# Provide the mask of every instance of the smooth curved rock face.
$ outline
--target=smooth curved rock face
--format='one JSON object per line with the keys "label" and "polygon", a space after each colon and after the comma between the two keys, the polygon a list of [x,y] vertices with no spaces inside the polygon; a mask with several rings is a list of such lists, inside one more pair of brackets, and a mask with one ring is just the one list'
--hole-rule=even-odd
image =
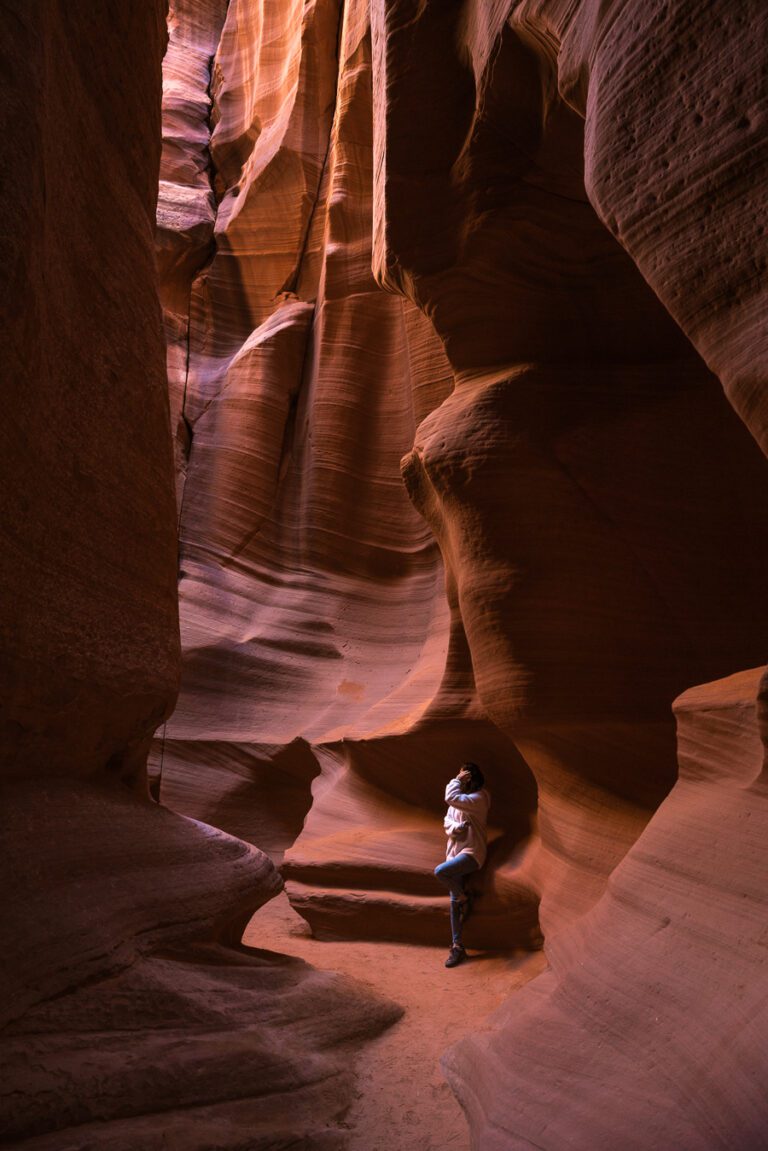
{"label": "smooth curved rock face", "polygon": [[[450,1055],[449,1069],[482,1147],[567,1147],[576,1137],[589,1147],[712,1147],[725,1140],[722,1114],[750,1151],[765,1110],[742,1066],[760,1058],[751,1027],[736,1041],[728,1028],[765,989],[765,960],[754,936],[755,894],[765,861],[750,834],[731,855],[706,852],[719,812],[737,839],[745,819],[763,820],[755,737],[747,719],[754,676],[738,680],[738,716],[715,758],[744,772],[737,788],[700,777],[679,782],[672,700],[687,687],[765,662],[766,461],[722,393],[722,384],[759,442],[765,425],[758,391],[762,336],[753,323],[763,284],[745,185],[756,182],[758,114],[736,132],[710,121],[711,147],[699,147],[697,116],[720,81],[731,106],[759,91],[756,56],[719,39],[732,13],[661,5],[372,1],[368,4],[230,4],[214,66],[211,183],[218,203],[213,260],[192,286],[184,418],[192,431],[182,511],[182,618],[186,655],[181,704],[155,750],[164,759],[162,791],[183,811],[217,812],[223,826],[269,826],[294,902],[318,933],[434,937],[446,930],[429,872],[440,850],[440,786],[460,758],[479,758],[491,770],[496,840],[474,943],[532,944],[538,899],[552,970],[517,997],[491,1035]],[[711,251],[699,204],[705,198],[721,225]],[[682,84],[671,81],[678,59],[697,57]],[[706,1039],[696,1048],[679,1041],[684,1022]],[[394,476],[400,454],[411,508]]]}
{"label": "smooth curved rock face", "polygon": [[[74,780],[37,779],[24,783],[4,784],[4,807],[15,830],[4,839],[3,870],[14,878],[14,897],[7,910],[8,942],[3,955],[3,984],[9,994],[3,1004],[3,1024],[72,992],[77,985],[104,981],[126,971],[147,953],[181,946],[195,940],[225,941],[238,935],[252,910],[282,890],[280,879],[264,853],[213,828],[185,819],[147,800],[138,803],[130,793],[107,782],[87,784]],[[31,818],[45,835],[38,851],[39,868],[30,869],[23,863],[23,843]],[[48,883],[40,884],[40,872],[46,872]],[[104,898],[105,883],[110,897]]]}
{"label": "smooth curved rock face", "polygon": [[[576,72],[586,99],[585,175],[591,201],[610,230],[617,236],[659,298],[721,381],[732,404],[768,454],[768,406],[765,399],[768,347],[764,318],[768,301],[765,219],[768,209],[766,107],[768,88],[764,48],[768,34],[768,10],[757,0],[735,6],[721,0],[703,7],[679,2],[646,4],[637,1],[620,5],[615,14],[587,2],[575,9],[572,23],[558,21],[562,50],[561,84],[569,86]],[[662,35],[645,33],[660,27]]]}
{"label": "smooth curved rock face", "polygon": [[[8,159],[2,168],[2,307],[4,334],[0,356],[6,410],[0,433],[2,523],[0,721],[4,773],[89,774],[108,763],[124,777],[142,777],[150,735],[174,704],[179,660],[171,466],[161,330],[152,251],[160,122],[157,96],[165,32],[160,4],[145,3],[97,20],[62,3],[39,8],[11,2],[2,18],[2,136]],[[72,156],[100,158],[85,169]],[[100,48],[105,35],[114,46],[105,57]]]}
{"label": "smooth curved rock face", "polygon": [[[586,112],[587,186],[593,201],[658,295],[725,382],[735,405],[760,440],[766,409],[758,394],[762,334],[750,326],[764,283],[743,260],[742,197],[731,212],[731,192],[753,180],[759,148],[725,130],[708,156],[692,137],[680,141],[678,105],[667,136],[659,120],[679,92],[668,76],[676,52],[698,70],[697,102],[712,107],[723,91],[754,92],[766,74],[753,52],[745,52],[741,81],[730,46],[720,55],[718,20],[706,31],[707,69],[697,36],[711,17],[668,4],[664,24],[636,5],[470,5],[390,4],[372,4],[377,171],[375,268],[382,283],[411,297],[430,314],[456,372],[456,391],[420,427],[403,471],[413,498],[433,525],[453,577],[482,705],[522,752],[538,781],[541,851],[531,861],[552,970],[509,1004],[489,1036],[448,1055],[450,1078],[469,1112],[476,1144],[485,1148],[761,1147],[765,1130],[763,1012],[768,978],[757,892],[765,885],[763,754],[753,716],[759,672],[693,691],[678,703],[681,780],[653,815],[676,774],[670,700],[686,684],[765,660],[765,467],[698,357],[680,343],[655,299],[592,212],[580,182],[580,123],[558,93]],[[704,251],[699,201],[704,196],[722,222],[722,247]],[[676,172],[678,199],[657,197],[650,151]],[[473,325],[460,307],[462,284],[472,283]],[[739,279],[738,291],[718,268],[722,252]],[[413,117],[417,88],[427,116]],[[649,58],[662,54],[661,80]]]}
{"label": "smooth curved rock face", "polygon": [[[533,770],[539,789],[539,827],[544,851],[536,863],[545,933],[585,911],[602,892],[605,880],[675,777],[675,749],[669,702],[696,670],[709,673],[760,657],[763,650],[765,556],[749,547],[754,525],[766,523],[766,463],[727,405],[717,383],[679,365],[663,374],[657,365],[652,383],[642,368],[554,370],[543,365],[501,379],[463,384],[419,429],[416,449],[405,465],[406,481],[442,540],[454,571],[481,699],[499,728],[511,736]],[[711,459],[730,461],[723,473],[712,474]]]}
{"label": "smooth curved rock face", "polygon": [[[476,922],[477,939],[527,942],[537,936],[535,892],[517,876],[535,802],[531,776],[514,747],[494,728],[478,705],[459,610],[445,603],[445,575],[432,534],[403,489],[398,467],[421,419],[448,394],[452,377],[440,342],[413,303],[381,292],[371,272],[372,115],[370,38],[365,4],[302,5],[230,4],[212,68],[211,186],[218,202],[214,257],[192,285],[184,419],[191,435],[181,506],[181,614],[185,656],[180,704],[156,743],[152,770],[162,773],[162,796],[175,809],[253,838],[279,861],[286,850],[290,894],[317,931],[442,939],[447,935],[447,902],[431,872],[444,853],[442,790],[462,758],[484,757],[498,779],[497,878]],[[371,828],[382,828],[371,851]]]}
{"label": "smooth curved rock face", "polygon": [[163,801],[173,810],[194,812],[196,817],[216,827],[226,827],[229,832],[251,843],[259,844],[276,866],[282,863],[286,847],[299,836],[311,799],[311,787],[321,768],[310,744],[298,739],[286,745],[239,744],[222,741],[200,742],[166,740],[162,746]]}
{"label": "smooth curved rock face", "polygon": [[[469,1112],[476,1144],[491,1151],[528,1147],[572,1147],[575,1130],[580,1147],[637,1151],[674,1146],[689,1151],[709,1151],[716,1147],[760,1148],[765,1141],[766,1001],[765,837],[768,832],[765,751],[757,721],[756,704],[762,668],[689,690],[676,701],[680,762],[680,780],[612,877],[606,895],[589,914],[547,948],[552,970],[526,987],[497,1014],[492,1031],[451,1051],[444,1061],[450,1079]],[[548,1070],[556,1058],[556,1080]]]}
{"label": "smooth curved rock face", "polygon": [[[131,1151],[138,1147],[159,1151],[171,1145],[201,1151],[214,1147],[247,1151],[268,1151],[299,1146],[310,1151],[340,1151],[349,1136],[342,1117],[352,1101],[354,1083],[350,1054],[361,1040],[374,1036],[400,1016],[400,1008],[377,1001],[355,981],[315,970],[300,960],[254,948],[238,950],[200,945],[180,962],[173,957],[153,957],[135,966],[129,979],[119,976],[28,1017],[24,1028],[10,1031],[4,1046],[11,1058],[20,1053],[36,1059],[35,1074],[23,1077],[27,1106],[15,1100],[12,1129],[36,1130],[41,1133],[15,1145],[30,1151],[89,1151]],[[75,1034],[96,1024],[111,1034],[109,1044],[102,1035],[97,1066]],[[46,1127],[65,1116],[73,1126],[45,1134]],[[30,1105],[29,1082],[32,1077],[38,1094]]]}
{"label": "smooth curved rock face", "polygon": [[768,447],[765,388],[768,348],[763,320],[766,304],[765,218],[766,210],[765,166],[768,161],[765,112],[768,82],[762,49],[768,33],[768,13],[758,0],[735,5],[719,0],[704,7],[677,0],[626,0],[600,4],[593,1],[524,0],[494,5],[484,20],[477,5],[468,24],[477,56],[485,60],[506,18],[537,56],[549,88],[557,87],[567,102],[586,119],[584,166],[588,197],[605,225],[632,257],[647,282],[723,384],[730,400],[765,451]]}
{"label": "smooth curved rock face", "polygon": [[[253,911],[280,891],[283,883],[265,854],[238,840],[111,787],[39,779],[3,790],[3,809],[15,831],[4,838],[3,871],[13,884],[14,897],[7,910],[3,970],[2,1114],[4,1135],[25,1148],[162,1148],[170,1138],[184,1148],[301,1146],[330,1149],[344,1146],[345,1130],[338,1123],[352,1098],[353,1076],[348,1047],[393,1023],[402,1012],[357,984],[272,952],[236,946]],[[31,822],[48,833],[31,868],[24,850]]]}
{"label": "smooth curved rock face", "polygon": [[[101,11],[66,3],[30,4],[4,4],[0,22],[2,129],[7,155],[0,179],[3,195],[1,287],[6,337],[0,352],[5,398],[2,438],[2,670],[0,674],[3,832],[0,861],[3,907],[0,1129],[16,1148],[209,1148],[341,1147],[346,1137],[340,1120],[351,1099],[350,1044],[394,1021],[400,1011],[347,981],[238,944],[251,913],[282,888],[280,878],[265,853],[216,829],[169,812],[148,800],[145,763],[151,733],[172,707],[178,680],[179,646],[176,588],[176,523],[162,334],[152,250],[160,135],[160,64],[165,41],[164,4],[145,1]],[[180,283],[185,259],[182,241],[169,263]]]}
{"label": "smooth curved rock face", "polygon": [[[408,295],[429,313],[456,373],[456,390],[421,425],[404,464],[405,483],[439,539],[456,593],[482,706],[524,755],[538,782],[542,850],[533,864],[546,934],[585,912],[676,776],[671,700],[688,685],[760,661],[764,654],[766,554],[750,542],[765,526],[767,467],[707,370],[588,203],[581,173],[583,121],[559,96],[551,61],[533,49],[531,28],[480,19],[476,7],[382,3],[371,7],[374,42],[374,141],[379,181],[374,199],[374,265],[383,283]],[[425,111],[414,117],[418,91]]]}

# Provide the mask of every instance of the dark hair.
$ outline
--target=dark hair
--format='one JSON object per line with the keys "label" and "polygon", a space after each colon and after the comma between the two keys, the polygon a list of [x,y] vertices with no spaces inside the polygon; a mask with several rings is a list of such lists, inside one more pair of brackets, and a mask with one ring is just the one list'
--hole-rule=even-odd
{"label": "dark hair", "polygon": [[464,770],[470,772],[472,784],[475,790],[479,790],[484,786],[485,782],[484,776],[478,765],[472,762],[467,762],[462,765]]}

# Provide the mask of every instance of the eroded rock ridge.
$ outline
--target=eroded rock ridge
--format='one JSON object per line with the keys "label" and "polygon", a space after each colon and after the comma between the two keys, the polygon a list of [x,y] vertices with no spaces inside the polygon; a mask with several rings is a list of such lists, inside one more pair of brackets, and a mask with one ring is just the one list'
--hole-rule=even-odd
{"label": "eroded rock ridge", "polygon": [[[318,2],[280,6],[230,3],[214,55],[208,182],[216,209],[203,272],[189,271],[170,325],[186,333],[184,427],[181,612],[185,652],[181,702],[156,749],[168,802],[265,844],[283,864],[293,902],[319,933],[437,938],[446,914],[430,873],[440,846],[440,785],[462,757],[481,760],[493,782],[494,846],[470,943],[530,947],[543,928],[551,971],[520,995],[491,1038],[451,1055],[447,1065],[480,1147],[565,1147],[576,1129],[582,1147],[716,1147],[729,1138],[754,1147],[766,1115],[749,1067],[765,1067],[755,1028],[726,1037],[766,990],[756,883],[766,864],[750,828],[764,827],[756,699],[766,650],[765,327],[765,67],[753,45],[764,42],[766,15],[757,3],[699,8],[688,3]],[[681,1019],[697,1020],[697,1043],[680,1049]],[[711,850],[718,837],[740,843],[729,856]],[[746,1106],[715,1116],[721,1094]],[[555,1049],[558,1071],[541,1075]]]}

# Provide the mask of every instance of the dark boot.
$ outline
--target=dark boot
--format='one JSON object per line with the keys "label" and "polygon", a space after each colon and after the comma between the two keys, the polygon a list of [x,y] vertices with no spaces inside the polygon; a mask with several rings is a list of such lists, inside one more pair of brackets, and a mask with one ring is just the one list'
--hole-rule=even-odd
{"label": "dark boot", "polygon": [[462,946],[452,946],[448,957],[445,962],[445,968],[451,968],[457,966],[467,958],[466,950]]}

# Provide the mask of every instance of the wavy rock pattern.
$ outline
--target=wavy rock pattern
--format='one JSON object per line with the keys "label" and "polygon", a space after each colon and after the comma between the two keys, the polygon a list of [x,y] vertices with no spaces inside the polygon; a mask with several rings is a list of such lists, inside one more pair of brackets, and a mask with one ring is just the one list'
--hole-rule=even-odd
{"label": "wavy rock pattern", "polygon": [[171,1140],[184,1148],[286,1147],[337,1148],[345,1143],[338,1122],[351,1098],[353,1078],[348,1046],[397,1020],[401,1009],[381,1002],[355,983],[277,954],[236,946],[253,911],[281,890],[281,880],[265,854],[223,833],[108,787],[37,779],[4,791],[4,809],[16,828],[46,827],[49,847],[36,855],[47,882],[23,865],[22,837],[6,837],[3,872],[15,881],[3,965],[5,1004],[2,1065],[4,1135],[25,1148],[162,1148]]}
{"label": "wavy rock pattern", "polygon": [[[404,470],[409,489],[433,526],[455,577],[481,703],[522,752],[538,782],[541,850],[534,863],[551,972],[513,1002],[489,1040],[460,1048],[447,1062],[482,1148],[574,1146],[613,1148],[759,1146],[766,1108],[745,1066],[765,1066],[755,1028],[731,1042],[747,985],[751,1012],[764,1002],[767,970],[754,915],[764,856],[741,821],[765,819],[754,719],[755,674],[738,679],[738,731],[727,715],[707,770],[689,779],[691,728],[699,727],[699,757],[709,726],[686,701],[710,697],[728,713],[732,688],[717,684],[681,701],[681,781],[639,834],[675,775],[671,700],[685,685],[765,660],[764,545],[766,469],[694,351],[685,345],[609,232],[613,231],[664,304],[724,382],[735,405],[761,440],[761,409],[753,410],[762,335],[746,335],[763,286],[744,261],[741,199],[715,252],[700,246],[702,216],[729,213],[732,193],[752,180],[762,145],[720,127],[718,148],[707,152],[676,104],[662,131],[663,110],[679,98],[671,70],[682,68],[699,102],[714,106],[713,73],[752,99],[765,77],[746,52],[738,69],[730,46],[720,54],[717,27],[734,22],[729,13],[692,15],[686,5],[660,5],[651,37],[649,12],[637,5],[443,6],[373,3],[376,168],[384,174],[375,202],[375,265],[382,283],[407,294],[430,314],[456,372],[456,391],[421,426]],[[728,861],[709,847],[722,818],[740,847]],[[713,782],[738,762],[742,780],[728,802]],[[650,155],[667,162],[676,196],[661,194]],[[724,366],[724,329],[739,344]],[[467,310],[458,307],[462,282],[474,288]],[[413,117],[417,89],[430,117]],[[701,68],[702,43],[709,46],[713,66]],[[697,1038],[680,1044],[681,1019]],[[698,1007],[707,989],[719,1007]],[[576,110],[586,114],[585,142]]]}
{"label": "wavy rock pattern", "polygon": [[447,909],[431,870],[442,855],[442,786],[458,759],[474,753],[499,766],[501,810],[493,864],[498,877],[478,919],[478,939],[536,935],[536,896],[518,877],[520,848],[534,803],[531,776],[515,749],[488,721],[478,704],[459,614],[445,606],[443,568],[432,535],[409,501],[399,477],[399,459],[411,447],[418,422],[448,394],[451,376],[441,345],[414,304],[380,292],[371,272],[372,111],[370,38],[365,4],[317,3],[270,7],[230,3],[212,70],[211,185],[218,201],[213,259],[193,283],[189,316],[189,366],[183,415],[192,435],[181,514],[181,609],[185,659],[181,700],[154,754],[164,799],[176,809],[267,843],[275,860],[291,848],[285,867],[293,900],[318,931],[368,933],[438,938],[445,930]]}
{"label": "wavy rock pattern", "polygon": [[[6,331],[0,354],[5,400],[2,434],[2,640],[0,745],[2,749],[0,878],[5,896],[2,967],[0,1128],[5,1142],[16,1147],[124,1151],[140,1148],[337,1148],[344,1145],[343,1114],[352,1097],[350,1046],[392,1022],[400,1012],[349,981],[315,973],[305,965],[238,945],[252,912],[281,889],[282,881],[265,853],[218,830],[158,807],[147,795],[146,756],[153,731],[173,706],[178,681],[179,645],[176,591],[176,521],[161,321],[152,256],[159,159],[161,59],[165,42],[164,4],[147,1],[100,10],[64,3],[4,4],[0,18],[1,112],[7,163],[0,170],[3,204],[0,287]],[[201,52],[189,102],[176,90],[178,194],[165,200],[164,254],[175,301],[203,247],[206,203],[200,148],[186,142],[189,126],[205,123]],[[201,8],[175,28],[186,45],[216,10]]]}
{"label": "wavy rock pattern", "polygon": [[[222,826],[268,834],[295,903],[318,933],[439,938],[445,917],[429,873],[439,850],[440,784],[459,758],[477,758],[490,770],[496,824],[487,887],[469,944],[532,944],[539,914],[551,970],[516,997],[491,1034],[448,1055],[446,1065],[482,1148],[757,1148],[766,1111],[748,1067],[765,1068],[758,1035],[767,970],[757,906],[766,871],[758,833],[765,813],[753,703],[766,653],[766,438],[763,238],[765,68],[755,46],[767,19],[754,0],[737,13],[723,0],[705,8],[678,2],[358,0],[270,5],[230,3],[214,63],[210,182],[217,204],[212,261],[192,284],[184,418],[192,431],[181,520],[184,673],[180,705],[156,748],[164,794],[180,811],[217,813]],[[396,478],[399,457],[411,506]]]}
{"label": "wavy rock pattern", "polygon": [[[552,971],[537,979],[497,1015],[493,1032],[450,1052],[445,1061],[450,1080],[468,1110],[477,1144],[490,1150],[529,1147],[562,1148],[575,1145],[636,1151],[672,1146],[699,1151],[722,1147],[760,1148],[765,1139],[766,1003],[765,840],[768,815],[764,735],[761,741],[755,707],[761,676],[761,668],[689,690],[676,701],[681,777],[627,856],[612,874],[607,895],[569,931],[561,933],[548,951]],[[556,1074],[549,1069],[557,1051]]]}

